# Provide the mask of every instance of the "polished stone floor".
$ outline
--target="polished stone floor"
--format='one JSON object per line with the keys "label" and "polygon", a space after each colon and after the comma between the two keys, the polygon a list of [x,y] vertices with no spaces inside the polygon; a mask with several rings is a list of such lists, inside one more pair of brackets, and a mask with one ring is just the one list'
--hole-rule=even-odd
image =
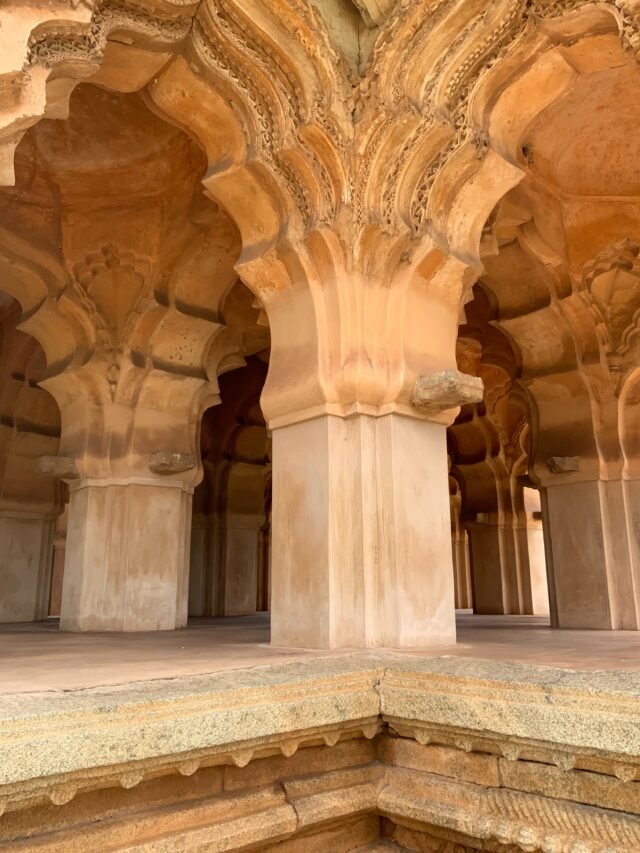
{"label": "polished stone floor", "polygon": [[[71,634],[58,632],[57,622],[0,626],[0,693],[63,690],[165,678],[172,678],[280,663],[307,658],[340,655],[349,652],[306,651],[270,647],[268,615],[251,617],[194,620],[185,631],[138,634]],[[432,656],[448,655],[523,663],[577,670],[640,670],[640,632],[568,631],[552,630],[544,617],[490,617],[458,613],[458,645],[402,653]]]}

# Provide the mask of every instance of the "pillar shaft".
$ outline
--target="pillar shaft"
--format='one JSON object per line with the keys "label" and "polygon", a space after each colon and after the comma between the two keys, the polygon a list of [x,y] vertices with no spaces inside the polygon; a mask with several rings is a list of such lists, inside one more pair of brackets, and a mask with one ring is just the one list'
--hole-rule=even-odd
{"label": "pillar shaft", "polygon": [[363,415],[346,418],[325,416],[273,430],[272,601],[272,642],[277,645],[315,647],[414,646],[455,641],[455,627],[445,426],[392,414],[377,418]]}
{"label": "pillar shaft", "polygon": [[549,570],[552,603],[558,627],[593,629],[638,629],[640,608],[637,564],[633,556],[627,524],[628,513],[625,504],[625,486],[622,481],[599,481],[595,480],[548,486],[543,506],[546,518]]}
{"label": "pillar shaft", "polygon": [[460,609],[470,609],[472,606],[472,594],[468,537],[466,530],[459,526],[452,535],[452,552],[454,568],[454,576],[456,607]]}
{"label": "pillar shaft", "polygon": [[2,591],[0,598],[0,622],[17,622],[47,619],[53,549],[53,537],[55,521],[50,515],[2,512],[0,516],[0,584]]}
{"label": "pillar shaft", "polygon": [[222,570],[224,574],[223,616],[251,615],[256,612],[258,581],[258,547],[259,531],[262,521],[231,517],[227,518],[221,531],[224,545]]}
{"label": "pillar shaft", "polygon": [[189,601],[188,610],[189,616],[202,617],[211,615],[211,577],[211,546],[211,529],[208,516],[198,515],[192,517],[190,548],[189,575]]}
{"label": "pillar shaft", "polygon": [[188,591],[188,559],[192,495],[188,491],[175,485],[152,481],[145,483],[108,482],[82,484],[71,490],[62,601],[61,629],[73,631],[136,631],[174,629],[186,626]]}
{"label": "pillar shaft", "polygon": [[505,599],[501,566],[500,533],[497,523],[475,522],[468,525],[469,543],[471,559],[474,611],[479,614],[503,614],[508,612]]}

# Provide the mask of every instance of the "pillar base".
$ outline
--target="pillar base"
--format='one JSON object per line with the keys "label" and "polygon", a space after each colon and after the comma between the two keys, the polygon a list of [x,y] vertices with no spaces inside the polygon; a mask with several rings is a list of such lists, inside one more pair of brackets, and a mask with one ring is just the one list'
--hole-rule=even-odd
{"label": "pillar base", "polygon": [[47,618],[53,553],[53,537],[55,521],[48,515],[9,513],[0,513],[0,584],[2,591],[0,598],[0,623],[8,623],[43,620]]}
{"label": "pillar base", "polygon": [[186,626],[187,616],[189,547],[192,495],[181,487],[169,484],[109,482],[82,484],[71,491],[70,501],[60,628],[69,631],[142,631],[169,630]]}
{"label": "pillar base", "polygon": [[377,418],[363,415],[345,418],[326,416],[273,430],[272,599],[272,644],[309,648],[416,647],[455,643],[455,623],[445,426],[392,414]]}

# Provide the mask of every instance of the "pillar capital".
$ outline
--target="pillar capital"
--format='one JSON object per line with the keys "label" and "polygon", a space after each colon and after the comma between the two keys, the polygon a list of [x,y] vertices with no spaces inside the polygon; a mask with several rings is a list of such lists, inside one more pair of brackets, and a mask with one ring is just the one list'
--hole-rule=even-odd
{"label": "pillar capital", "polygon": [[453,373],[442,373],[443,391],[438,400],[434,384],[431,405],[416,403],[416,384],[421,376],[435,376],[444,371],[456,371],[455,347],[461,300],[477,271],[441,251],[429,238],[418,242],[378,233],[375,239],[368,232],[362,235],[337,225],[313,231],[305,240],[286,241],[259,258],[241,259],[237,268],[267,314],[272,336],[270,367],[261,402],[269,427],[274,429],[326,415],[344,418],[359,415],[382,417],[393,413],[416,419],[444,422],[451,419],[442,412],[456,407],[470,390],[459,381],[460,400],[453,389]]}

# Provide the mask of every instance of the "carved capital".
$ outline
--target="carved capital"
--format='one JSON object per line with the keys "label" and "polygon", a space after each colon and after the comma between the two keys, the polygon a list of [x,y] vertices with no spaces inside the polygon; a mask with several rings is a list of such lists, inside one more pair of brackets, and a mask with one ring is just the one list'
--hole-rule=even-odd
{"label": "carved capital", "polygon": [[412,400],[413,406],[430,413],[438,413],[461,405],[482,402],[484,386],[481,378],[468,375],[454,369],[445,369],[428,375],[419,377],[415,384]]}

